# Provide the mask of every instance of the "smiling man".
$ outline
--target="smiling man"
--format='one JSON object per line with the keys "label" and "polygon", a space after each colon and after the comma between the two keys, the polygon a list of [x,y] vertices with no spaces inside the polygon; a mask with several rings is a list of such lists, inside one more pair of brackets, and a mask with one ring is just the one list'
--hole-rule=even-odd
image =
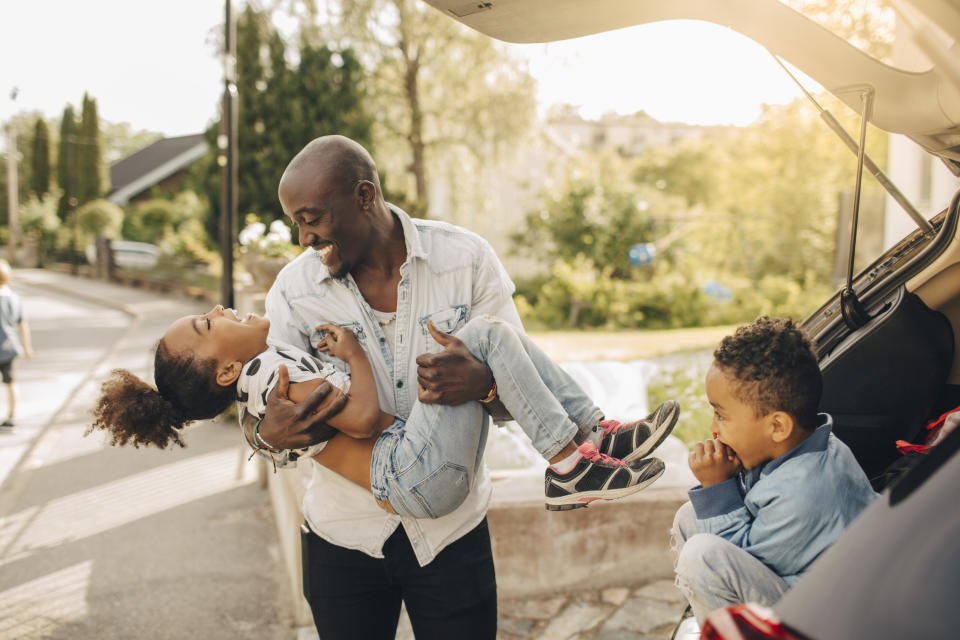
{"label": "smiling man", "polygon": [[[376,379],[381,410],[406,418],[415,401],[453,405],[491,399],[484,407],[501,414],[490,371],[464,348],[440,348],[427,331],[428,319],[442,332],[453,333],[475,315],[493,315],[522,328],[512,298],[514,286],[488,243],[472,232],[442,222],[417,220],[384,201],[374,160],[359,144],[340,135],[314,139],[291,161],[280,182],[279,197],[284,211],[298,229],[299,243],[309,249],[282,270],[266,298],[270,344],[297,346],[344,370],[344,363],[316,350],[322,336],[317,327],[329,323],[350,329],[366,351]],[[496,633],[496,585],[486,514],[491,491],[488,471],[484,465],[464,503],[449,515],[426,521],[389,514],[378,507],[370,494],[319,465],[313,465],[313,477],[304,497],[303,510],[309,531],[303,535],[304,587],[321,638],[394,638],[402,601],[418,638],[494,638]],[[326,438],[323,427],[282,398],[283,382],[270,400],[258,434],[272,449],[279,464],[290,463],[289,451]],[[578,426],[595,424],[597,416],[576,416]],[[477,403],[478,420],[488,419]]]}

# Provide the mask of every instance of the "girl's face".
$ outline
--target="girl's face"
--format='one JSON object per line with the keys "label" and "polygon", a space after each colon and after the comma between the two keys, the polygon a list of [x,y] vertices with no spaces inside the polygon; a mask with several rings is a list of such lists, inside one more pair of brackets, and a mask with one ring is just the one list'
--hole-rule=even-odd
{"label": "girl's face", "polygon": [[233,309],[224,309],[221,305],[217,305],[207,313],[200,315],[186,316],[174,322],[167,331],[163,339],[170,351],[178,353],[188,350],[196,354],[200,359],[215,359],[220,365],[238,361],[244,363],[263,351],[267,348],[266,339],[270,324],[266,318],[249,313],[242,321]]}

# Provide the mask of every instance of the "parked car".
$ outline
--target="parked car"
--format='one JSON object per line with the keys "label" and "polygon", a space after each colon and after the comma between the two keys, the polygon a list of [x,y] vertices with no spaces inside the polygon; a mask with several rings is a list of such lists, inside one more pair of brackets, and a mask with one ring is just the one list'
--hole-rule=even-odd
{"label": "parked car", "polygon": [[[113,240],[108,244],[112,252],[114,265],[121,268],[148,270],[156,266],[160,256],[160,249],[155,245],[149,243],[119,240]],[[86,247],[85,253],[88,263],[95,264],[97,260],[97,247],[92,244]]]}
{"label": "parked car", "polygon": [[[878,638],[928,639],[960,637],[960,557],[960,512],[952,501],[953,488],[960,486],[956,432],[891,487],[891,465],[899,462],[896,440],[917,441],[926,421],[960,404],[960,367],[954,347],[960,326],[960,192],[946,208],[929,217],[922,215],[862,153],[865,124],[859,136],[840,133],[866,174],[876,174],[891,196],[915,222],[916,228],[864,269],[855,273],[850,255],[847,280],[838,292],[805,320],[804,326],[815,342],[825,383],[821,409],[834,415],[836,433],[850,448],[883,495],[769,613],[747,605],[718,612],[704,632],[712,638],[800,638],[807,640]],[[751,38],[816,81],[878,129],[907,136],[955,175],[960,175],[960,56],[956,45],[960,30],[960,3],[937,0],[897,1],[898,38],[911,38],[927,61],[908,71],[877,60],[779,0],[712,1],[708,0],[495,0],[488,2],[425,0],[448,16],[490,36],[509,42],[543,42],[566,39],[639,24],[672,19],[698,19],[724,25]],[[825,124],[837,131],[840,126],[824,113]],[[854,215],[851,236],[855,238],[858,216]]]}

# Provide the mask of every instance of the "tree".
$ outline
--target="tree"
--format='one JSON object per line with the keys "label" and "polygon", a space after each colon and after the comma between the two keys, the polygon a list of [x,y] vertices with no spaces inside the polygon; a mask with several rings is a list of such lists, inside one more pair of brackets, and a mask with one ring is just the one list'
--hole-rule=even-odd
{"label": "tree", "polygon": [[32,144],[30,187],[30,192],[39,199],[49,192],[50,186],[50,148],[49,131],[46,123],[42,117],[38,117],[35,123]]}
{"label": "tree", "polygon": [[784,0],[784,3],[849,41],[878,59],[885,60],[891,55],[895,36],[895,15],[894,8],[883,3],[873,3],[860,0]]}
{"label": "tree", "polygon": [[[36,120],[43,117],[41,113],[33,111],[19,113],[11,117],[0,126],[0,136],[3,136],[8,129],[12,130],[16,138],[16,150],[18,154],[17,170],[19,203],[26,202],[31,194],[33,167],[33,143]],[[0,219],[4,224],[8,219],[7,177],[6,164],[8,157],[8,153],[0,153]]]}
{"label": "tree", "polygon": [[65,220],[68,214],[77,204],[76,192],[77,184],[77,126],[72,105],[68,104],[64,110],[61,120],[57,160],[57,183],[61,191],[57,212],[61,220]]}
{"label": "tree", "polygon": [[77,143],[76,188],[75,193],[78,204],[83,204],[94,200],[100,197],[104,191],[105,183],[105,169],[103,161],[98,112],[95,99],[86,94],[83,98],[80,128]]}
{"label": "tree", "polygon": [[43,267],[45,263],[46,253],[48,246],[52,241],[53,235],[61,225],[61,221],[56,212],[60,194],[58,189],[54,188],[41,196],[33,194],[20,206],[19,219],[21,228],[26,235],[33,238],[37,251],[37,267]]}
{"label": "tree", "polygon": [[[237,63],[239,150],[238,207],[241,217],[253,212],[266,222],[284,217],[276,195],[280,178],[289,161],[310,140],[321,135],[336,133],[346,135],[368,147],[372,145],[371,120],[363,106],[365,95],[365,73],[352,51],[305,44],[290,46],[270,23],[269,14],[247,5],[237,23]],[[217,236],[220,202],[220,168],[216,161],[216,151],[198,165],[193,175],[211,204],[211,213],[206,222],[207,233],[215,245]],[[215,123],[205,132],[211,149],[216,149],[220,123]]]}
{"label": "tree", "polygon": [[[816,282],[827,283],[831,280],[835,242],[839,191],[854,184],[856,158],[819,118],[817,111],[802,99],[781,107],[768,107],[760,121],[750,127],[730,130],[730,135],[707,142],[706,155],[712,158],[717,187],[708,201],[700,201],[701,221],[690,233],[690,242],[697,246],[699,259],[717,269],[746,276],[755,286],[767,275],[784,276],[795,282],[805,282],[811,273]],[[886,158],[887,135],[872,130],[868,135],[867,151],[875,160]],[[836,112],[848,131],[856,131],[856,115],[844,109]],[[881,188],[866,174],[863,185],[865,193]],[[822,98],[828,107],[836,100]]]}
{"label": "tree", "polygon": [[[526,215],[522,228],[512,236],[514,247],[525,254],[541,258],[548,264],[557,261],[570,261],[580,257],[606,270],[607,276],[617,279],[633,278],[636,274],[628,259],[630,246],[640,243],[655,243],[668,235],[675,218],[685,213],[685,206],[681,197],[666,195],[648,185],[617,179],[622,175],[628,175],[632,160],[608,153],[598,154],[586,153],[582,159],[565,166],[562,178],[542,191],[539,206]],[[669,260],[669,253],[661,253],[656,260]]]}
{"label": "tree", "polygon": [[[414,214],[430,211],[430,173],[456,166],[460,170],[450,180],[479,180],[484,167],[495,163],[500,153],[517,145],[532,122],[534,112],[533,81],[520,64],[501,51],[491,39],[466,28],[423,3],[412,0],[341,0],[338,13],[334,8],[329,24],[321,25],[314,4],[308,1],[303,36],[309,41],[340,41],[357,49],[372,77],[371,100],[375,106],[378,148],[384,149],[377,161],[388,175],[409,177],[398,189],[414,202]],[[453,182],[451,192],[458,193],[463,185]],[[474,208],[477,202],[462,203]]]}
{"label": "tree", "polygon": [[111,238],[118,238],[123,219],[123,210],[115,204],[107,200],[101,199],[88,202],[76,209],[76,225],[80,236],[87,240],[98,235]]}

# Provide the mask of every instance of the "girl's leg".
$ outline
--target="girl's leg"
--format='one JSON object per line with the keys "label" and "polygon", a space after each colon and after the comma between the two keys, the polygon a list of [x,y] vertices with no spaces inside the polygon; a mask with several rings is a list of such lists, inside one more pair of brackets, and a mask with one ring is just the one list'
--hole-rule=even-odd
{"label": "girl's leg", "polygon": [[358,439],[339,433],[332,438],[320,452],[313,456],[314,460],[352,482],[369,491],[371,489],[370,482],[370,473],[372,453],[377,437]]}
{"label": "girl's leg", "polygon": [[466,499],[481,463],[488,430],[488,419],[479,402],[468,402],[454,407],[416,402],[406,423],[400,419],[378,438],[373,449],[370,467],[370,484],[374,497],[380,501],[387,501],[398,514],[419,518],[437,518],[452,512]]}
{"label": "girl's leg", "polygon": [[[446,515],[462,503],[469,491],[482,458],[487,432],[487,418],[475,403],[452,407],[416,403],[409,421],[397,420],[385,433],[371,438],[357,439],[341,434],[334,436],[321,451],[312,457],[315,461],[374,494],[381,506],[389,511],[420,518]],[[374,451],[379,443],[380,451],[375,458]]]}
{"label": "girl's leg", "polygon": [[505,407],[531,439],[534,446],[545,458],[550,459],[573,440],[581,441],[602,418],[602,413],[571,378],[526,336],[502,320],[490,317],[481,317],[473,319],[456,334],[477,358],[489,366],[497,383],[498,394]]}

